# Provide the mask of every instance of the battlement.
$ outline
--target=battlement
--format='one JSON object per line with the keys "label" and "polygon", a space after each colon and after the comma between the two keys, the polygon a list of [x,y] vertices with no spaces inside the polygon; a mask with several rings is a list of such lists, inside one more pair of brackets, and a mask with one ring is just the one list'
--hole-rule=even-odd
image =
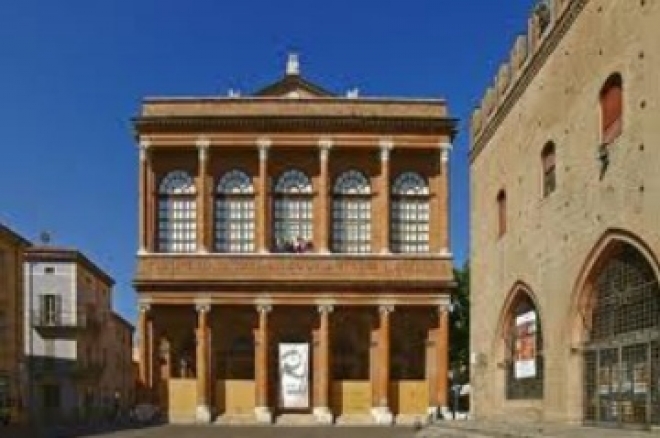
{"label": "battlement", "polygon": [[505,113],[505,107],[510,108],[511,103],[519,96],[551,51],[548,47],[551,41],[557,42],[588,0],[540,0],[529,17],[527,33],[517,37],[510,53],[509,59],[500,66],[492,84],[486,91],[479,106],[474,109],[471,119],[471,132],[472,156],[476,154]]}

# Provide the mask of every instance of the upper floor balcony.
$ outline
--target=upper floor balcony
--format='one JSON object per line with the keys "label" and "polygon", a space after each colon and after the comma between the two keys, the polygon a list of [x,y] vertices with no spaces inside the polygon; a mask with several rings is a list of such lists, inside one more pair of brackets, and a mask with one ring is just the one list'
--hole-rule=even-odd
{"label": "upper floor balcony", "polygon": [[42,336],[47,337],[61,337],[74,336],[84,332],[95,331],[98,327],[98,321],[95,316],[84,312],[47,311],[39,310],[33,310],[31,314],[31,325],[34,329],[39,331]]}

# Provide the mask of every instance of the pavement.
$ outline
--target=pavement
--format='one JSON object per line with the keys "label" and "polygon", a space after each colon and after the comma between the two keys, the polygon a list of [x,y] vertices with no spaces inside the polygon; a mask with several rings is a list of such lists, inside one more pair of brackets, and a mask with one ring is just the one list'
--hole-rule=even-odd
{"label": "pavement", "polygon": [[132,438],[268,438],[272,437],[299,438],[431,438],[439,437],[454,438],[526,438],[549,437],[572,438],[660,438],[660,429],[649,431],[637,431],[621,429],[610,429],[554,424],[523,424],[500,422],[501,423],[471,421],[442,421],[425,427],[421,429],[410,426],[291,426],[280,425],[271,426],[167,425],[109,430],[98,427],[94,430],[90,428],[67,429],[54,427],[0,427],[0,438],[81,438],[85,437]]}

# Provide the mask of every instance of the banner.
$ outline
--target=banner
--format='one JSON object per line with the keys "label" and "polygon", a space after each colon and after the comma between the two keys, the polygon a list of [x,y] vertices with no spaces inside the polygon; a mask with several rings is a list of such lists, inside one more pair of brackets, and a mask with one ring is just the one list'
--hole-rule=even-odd
{"label": "banner", "polygon": [[288,344],[280,343],[279,348],[280,393],[281,408],[294,409],[309,409],[309,346],[305,343]]}
{"label": "banner", "polygon": [[536,358],[537,354],[536,347],[536,315],[535,311],[529,311],[516,317],[516,331],[515,354],[515,379],[531,378],[536,376]]}

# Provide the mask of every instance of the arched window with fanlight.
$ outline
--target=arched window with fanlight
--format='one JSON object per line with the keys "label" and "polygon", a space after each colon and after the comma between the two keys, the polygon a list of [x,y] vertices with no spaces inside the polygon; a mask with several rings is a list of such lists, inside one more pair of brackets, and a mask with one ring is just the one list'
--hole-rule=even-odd
{"label": "arched window with fanlight", "polygon": [[158,252],[172,252],[179,253],[194,252],[196,248],[197,219],[196,210],[196,189],[193,178],[186,172],[181,170],[174,170],[165,175],[161,181],[159,187],[158,222]]}
{"label": "arched window with fanlight", "polygon": [[601,144],[608,144],[614,141],[622,133],[623,127],[623,79],[620,73],[614,73],[607,78],[600,91],[599,97],[601,113]]}
{"label": "arched window with fanlight", "polygon": [[313,194],[311,181],[306,174],[296,169],[291,169],[284,172],[277,180],[275,185],[273,233],[273,244],[277,252],[307,252],[312,250],[313,226],[313,207],[312,198]]}
{"label": "arched window with fanlight", "polygon": [[240,253],[255,252],[255,212],[254,189],[251,178],[243,171],[235,169],[227,172],[219,179],[216,190],[215,213],[215,247],[217,252]]}
{"label": "arched window with fanlight", "polygon": [[506,364],[506,396],[508,400],[523,399],[541,399],[543,395],[544,366],[543,355],[543,339],[539,315],[534,303],[528,294],[523,291],[517,291],[518,295],[513,302],[506,320],[505,339],[507,357]]}
{"label": "arched window with fanlight", "polygon": [[413,172],[404,172],[396,178],[392,186],[391,231],[391,250],[396,253],[422,253],[429,252],[429,231],[430,227],[429,190],[427,182],[420,174]]}
{"label": "arched window with fanlight", "polygon": [[348,170],[337,177],[333,190],[333,217],[332,240],[332,251],[342,253],[369,253],[371,249],[371,188],[368,178],[362,173],[355,170]]}

